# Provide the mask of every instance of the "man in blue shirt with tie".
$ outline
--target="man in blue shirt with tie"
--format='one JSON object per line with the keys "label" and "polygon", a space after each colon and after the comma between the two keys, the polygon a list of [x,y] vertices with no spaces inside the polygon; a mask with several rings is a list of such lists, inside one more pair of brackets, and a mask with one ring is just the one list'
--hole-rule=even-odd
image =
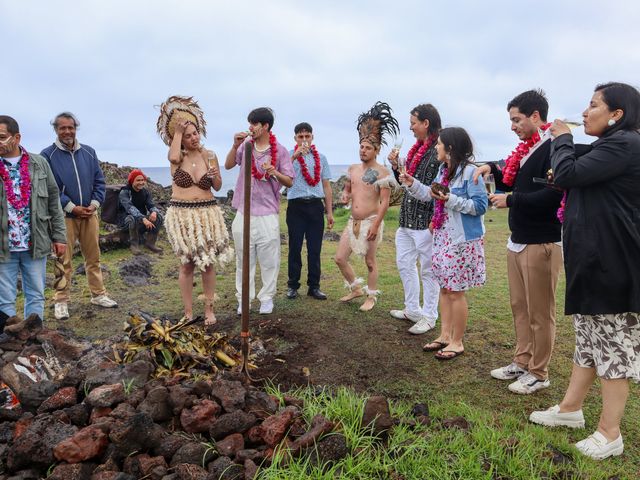
{"label": "man in blue shirt with tie", "polygon": [[297,145],[291,153],[295,174],[293,186],[288,189],[287,196],[288,203],[286,215],[289,237],[288,272],[288,285],[287,298],[294,299],[298,297],[302,265],[301,252],[305,237],[307,242],[308,276],[307,280],[308,290],[307,295],[319,300],[326,300],[327,296],[320,289],[321,261],[320,257],[324,228],[324,216],[326,212],[328,228],[332,228],[334,222],[332,208],[332,192],[330,184],[331,173],[325,156],[318,153],[313,142],[312,126],[304,121],[294,127],[294,138]]}

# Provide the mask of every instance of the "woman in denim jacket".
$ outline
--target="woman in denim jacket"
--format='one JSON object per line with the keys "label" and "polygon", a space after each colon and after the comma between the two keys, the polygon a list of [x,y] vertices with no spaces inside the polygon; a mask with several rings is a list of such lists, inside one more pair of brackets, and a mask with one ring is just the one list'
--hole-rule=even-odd
{"label": "woman in denim jacket", "polygon": [[482,180],[475,185],[472,179],[476,167],[473,163],[473,147],[470,137],[464,129],[456,127],[442,129],[436,147],[439,160],[442,164],[434,183],[428,187],[406,174],[401,175],[401,182],[408,187],[409,194],[422,201],[433,197],[436,203],[434,215],[430,227],[434,236],[433,259],[433,272],[440,286],[440,306],[442,323],[440,337],[422,347],[426,351],[437,351],[436,358],[440,360],[449,360],[464,353],[463,339],[468,317],[468,307],[464,291],[473,287],[483,285],[486,279],[483,240],[484,230],[483,217],[488,205],[487,194]]}

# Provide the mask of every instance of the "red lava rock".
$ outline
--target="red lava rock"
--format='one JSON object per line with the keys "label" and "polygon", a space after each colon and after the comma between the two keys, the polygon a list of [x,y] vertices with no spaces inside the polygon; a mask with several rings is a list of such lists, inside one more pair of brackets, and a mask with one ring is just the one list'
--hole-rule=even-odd
{"label": "red lava rock", "polygon": [[290,406],[292,407],[287,407],[280,412],[265,419],[260,427],[261,429],[261,436],[265,443],[270,447],[275,447],[284,437],[290,425],[300,412],[296,407]]}
{"label": "red lava rock", "polygon": [[105,450],[108,444],[108,436],[101,428],[92,425],[84,428],[71,437],[59,443],[53,448],[53,452],[57,460],[73,464],[82,462],[101,455]]}
{"label": "red lava rock", "polygon": [[247,438],[251,443],[256,444],[262,443],[263,439],[262,438],[262,429],[261,425],[257,425],[255,426],[250,428],[247,432]]}
{"label": "red lava rock", "polygon": [[216,416],[220,413],[221,408],[215,401],[209,400],[198,400],[196,404],[190,409],[184,409],[180,415],[180,422],[184,430],[188,433],[198,433],[207,432],[216,421]]}
{"label": "red lava rock", "polygon": [[335,426],[334,423],[323,416],[318,414],[313,417],[310,430],[301,436],[292,443],[291,448],[292,452],[296,452],[303,448],[305,448],[316,443],[321,436],[333,430]]}
{"label": "red lava rock", "polygon": [[121,382],[115,384],[107,385],[103,385],[92,390],[86,398],[84,402],[93,407],[110,407],[116,404],[123,402],[125,399],[124,387]]}
{"label": "red lava rock", "polygon": [[217,442],[216,443],[216,448],[219,453],[224,456],[233,457],[236,453],[244,448],[244,439],[242,434],[238,433],[234,433]]}
{"label": "red lava rock", "polygon": [[96,466],[95,464],[88,464],[62,464],[55,467],[51,474],[47,478],[47,480],[84,480],[90,477]]}
{"label": "red lava rock", "polygon": [[136,480],[136,477],[122,472],[116,471],[102,471],[94,474],[90,478],[90,480]]}
{"label": "red lava rock", "polygon": [[372,396],[367,401],[365,405],[361,424],[363,428],[371,428],[373,425],[373,434],[376,435],[386,436],[388,434],[388,430],[395,424],[391,416],[387,399],[383,396]]}
{"label": "red lava rock", "polygon": [[173,470],[176,475],[178,480],[207,480],[208,474],[207,470],[202,467],[198,465],[183,463],[184,464],[179,464],[174,467]]}
{"label": "red lava rock", "polygon": [[76,388],[72,387],[66,387],[59,390],[43,402],[38,409],[38,413],[48,412],[74,406],[78,401]]}
{"label": "red lava rock", "polygon": [[14,440],[20,437],[28,427],[32,424],[34,419],[33,415],[29,413],[23,417],[18,420],[15,424],[14,435],[13,433]]}
{"label": "red lava rock", "polygon": [[244,408],[245,404],[246,389],[243,386],[239,381],[216,380],[211,387],[211,394],[221,405],[226,413]]}
{"label": "red lava rock", "polygon": [[257,422],[257,418],[253,415],[242,410],[236,410],[236,411],[222,415],[214,421],[209,430],[210,435],[215,441],[233,433],[243,433],[250,429]]}
{"label": "red lava rock", "polygon": [[92,424],[96,423],[98,419],[110,415],[112,411],[112,408],[108,407],[97,407],[92,409],[90,416],[89,423]]}

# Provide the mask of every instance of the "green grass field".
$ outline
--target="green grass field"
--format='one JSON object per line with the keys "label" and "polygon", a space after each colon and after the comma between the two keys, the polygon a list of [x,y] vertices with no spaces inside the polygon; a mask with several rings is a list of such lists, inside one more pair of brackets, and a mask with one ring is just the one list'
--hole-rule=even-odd
{"label": "green grass field", "polygon": [[[332,259],[338,242],[324,242],[322,288],[331,299],[321,303],[303,296],[293,302],[286,299],[287,247],[283,244],[278,296],[272,319],[277,319],[288,336],[279,340],[283,354],[304,343],[299,362],[307,362],[313,383],[340,389],[341,394],[330,399],[317,397],[305,390],[310,410],[325,412],[351,433],[367,393],[388,395],[398,416],[404,419],[414,402],[428,402],[435,421],[463,414],[473,425],[469,432],[430,428],[413,430],[402,427],[392,436],[388,449],[381,449],[365,435],[349,434],[349,444],[359,452],[328,472],[310,471],[308,464],[270,469],[263,478],[292,478],[489,479],[640,479],[640,404],[637,385],[633,385],[622,427],[626,448],[624,456],[599,463],[582,458],[570,445],[595,430],[600,410],[599,384],[594,385],[585,404],[586,431],[550,430],[527,423],[530,411],[550,407],[562,398],[571,369],[574,336],[570,317],[563,316],[564,278],[560,283],[557,295],[558,324],[557,339],[550,367],[551,387],[532,396],[518,396],[507,391],[507,384],[490,378],[490,369],[510,363],[514,342],[506,273],[506,243],[509,233],[504,210],[490,210],[485,217],[486,230],[487,284],[469,293],[469,324],[465,340],[465,355],[451,362],[439,362],[421,351],[421,345],[438,334],[433,332],[417,337],[405,333],[410,324],[390,318],[388,310],[402,307],[403,294],[395,264],[394,236],[398,213],[397,206],[387,213],[384,239],[379,251],[380,289],[384,291],[376,308],[367,315],[358,311],[358,304],[341,305],[335,300],[344,294],[341,277]],[[182,316],[176,277],[178,261],[168,252],[154,261],[154,285],[132,288],[123,284],[117,272],[119,262],[130,255],[126,249],[105,254],[103,260],[111,272],[105,276],[109,292],[121,303],[120,309],[110,311],[89,306],[85,278],[78,275],[70,306],[71,318],[63,323],[79,334],[97,339],[120,333],[127,309],[143,308],[157,315]],[[217,315],[232,333],[237,332],[233,264],[218,276]],[[574,458],[567,464],[553,464],[549,444]],[[337,210],[335,231],[340,232],[346,223],[348,212]],[[359,276],[367,276],[363,260],[353,257],[353,263]],[[50,326],[57,326],[51,311],[47,320]],[[282,232],[287,232],[282,213]]]}

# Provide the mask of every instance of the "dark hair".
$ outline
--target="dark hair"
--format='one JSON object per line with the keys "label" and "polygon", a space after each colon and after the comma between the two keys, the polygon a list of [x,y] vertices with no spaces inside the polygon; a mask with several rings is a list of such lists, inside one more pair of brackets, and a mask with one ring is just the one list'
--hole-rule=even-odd
{"label": "dark hair", "polygon": [[618,130],[636,130],[640,129],[640,92],[635,88],[627,84],[618,82],[611,82],[597,85],[594,91],[596,92],[600,91],[604,100],[610,111],[619,109],[623,111],[623,117],[611,127],[607,127],[606,132],[608,134]]}
{"label": "dark hair", "polygon": [[445,150],[450,156],[450,161],[451,167],[447,177],[449,181],[453,179],[457,172],[459,165],[463,167],[472,162],[474,158],[472,141],[466,130],[460,127],[447,127],[441,130],[439,134],[441,142],[444,144]]}
{"label": "dark hair", "polygon": [[410,114],[416,116],[420,121],[429,120],[428,133],[430,135],[438,132],[442,127],[441,118],[437,109],[431,104],[420,104],[411,110]]}
{"label": "dark hair", "polygon": [[545,92],[541,89],[537,89],[535,90],[530,90],[522,93],[513,98],[508,104],[507,111],[514,107],[518,108],[520,112],[528,117],[532,115],[537,110],[542,121],[546,122],[549,106]]}
{"label": "dark hair", "polygon": [[297,134],[303,131],[305,131],[309,133],[313,133],[313,131],[312,127],[309,123],[305,122],[303,122],[298,124],[294,127],[294,134],[298,135]]}
{"label": "dark hair", "polygon": [[261,107],[255,109],[250,112],[247,118],[249,123],[253,123],[268,124],[269,126],[268,130],[270,131],[272,129],[274,122],[274,116],[273,112],[270,108],[266,107]]}
{"label": "dark hair", "polygon": [[8,133],[12,135],[14,135],[20,133],[19,126],[16,120],[13,118],[9,116],[4,115],[0,115],[0,124],[2,124],[6,125]]}
{"label": "dark hair", "polygon": [[58,122],[59,118],[65,118],[73,120],[74,124],[74,127],[77,128],[80,126],[80,123],[74,114],[70,112],[66,111],[60,113],[50,122],[54,129],[55,130],[57,130]]}

